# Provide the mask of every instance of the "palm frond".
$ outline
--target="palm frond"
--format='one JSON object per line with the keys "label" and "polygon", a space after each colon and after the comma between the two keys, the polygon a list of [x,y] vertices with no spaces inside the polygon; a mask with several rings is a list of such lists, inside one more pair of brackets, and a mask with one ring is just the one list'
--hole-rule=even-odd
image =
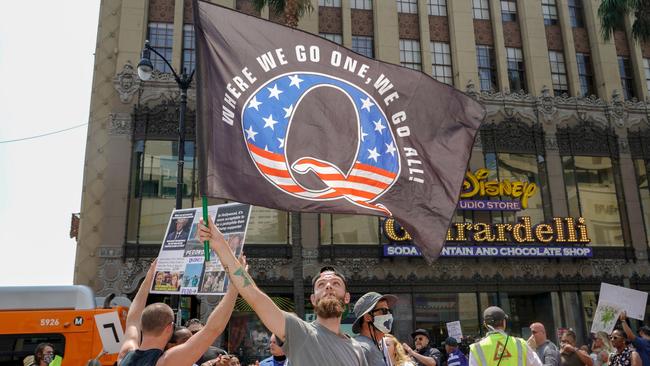
{"label": "palm frond", "polygon": [[[601,32],[604,39],[609,40],[615,30],[624,28],[624,19],[631,12],[635,10],[635,6],[638,1],[648,1],[646,0],[602,0],[598,10],[598,15],[601,21]],[[586,0],[590,2],[594,0]]]}
{"label": "palm frond", "polygon": [[636,0],[637,5],[634,14],[636,19],[632,27],[632,34],[633,38],[637,40],[646,42],[650,41],[650,0]]}

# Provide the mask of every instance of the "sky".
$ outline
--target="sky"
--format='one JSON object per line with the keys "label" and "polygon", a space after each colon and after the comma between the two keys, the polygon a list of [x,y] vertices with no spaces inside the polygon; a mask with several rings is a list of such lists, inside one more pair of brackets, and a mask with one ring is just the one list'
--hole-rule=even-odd
{"label": "sky", "polygon": [[88,122],[95,47],[100,0],[28,1],[0,1],[0,224],[0,286],[17,285],[72,285],[76,245],[75,240],[69,238],[71,214],[80,211],[81,194],[87,127],[83,126],[44,137],[14,142],[3,141],[25,138],[57,131],[80,125]]}

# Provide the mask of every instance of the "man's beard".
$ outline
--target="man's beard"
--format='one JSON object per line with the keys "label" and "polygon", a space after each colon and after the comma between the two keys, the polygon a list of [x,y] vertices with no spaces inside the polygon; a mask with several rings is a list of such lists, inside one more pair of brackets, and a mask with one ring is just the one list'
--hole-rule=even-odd
{"label": "man's beard", "polygon": [[344,306],[342,299],[330,296],[326,296],[319,300],[314,308],[315,312],[319,317],[324,318],[338,318],[343,314]]}

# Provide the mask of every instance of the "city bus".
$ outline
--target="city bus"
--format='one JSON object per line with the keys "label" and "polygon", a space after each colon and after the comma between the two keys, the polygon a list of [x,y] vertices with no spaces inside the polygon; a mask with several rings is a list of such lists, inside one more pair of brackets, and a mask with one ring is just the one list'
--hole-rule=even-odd
{"label": "city bus", "polygon": [[[102,307],[98,307],[96,299],[91,289],[85,286],[43,286],[17,287],[0,287],[0,366],[23,366],[23,360],[28,356],[33,355],[38,344],[45,342],[54,345],[55,354],[63,358],[62,366],[83,366],[116,365],[117,353],[106,352],[105,349],[114,349],[116,344],[121,343],[128,307],[124,306],[111,306],[112,297],[107,298]],[[113,343],[109,348],[106,343]]]}

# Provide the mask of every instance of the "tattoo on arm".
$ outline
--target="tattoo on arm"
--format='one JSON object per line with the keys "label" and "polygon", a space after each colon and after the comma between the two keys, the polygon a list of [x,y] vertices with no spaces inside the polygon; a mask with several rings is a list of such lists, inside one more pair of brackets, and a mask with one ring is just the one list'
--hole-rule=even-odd
{"label": "tattoo on arm", "polygon": [[249,275],[246,271],[244,271],[243,267],[239,267],[233,274],[237,276],[242,277],[244,281],[243,286],[244,288],[247,287],[252,284],[252,280]]}

